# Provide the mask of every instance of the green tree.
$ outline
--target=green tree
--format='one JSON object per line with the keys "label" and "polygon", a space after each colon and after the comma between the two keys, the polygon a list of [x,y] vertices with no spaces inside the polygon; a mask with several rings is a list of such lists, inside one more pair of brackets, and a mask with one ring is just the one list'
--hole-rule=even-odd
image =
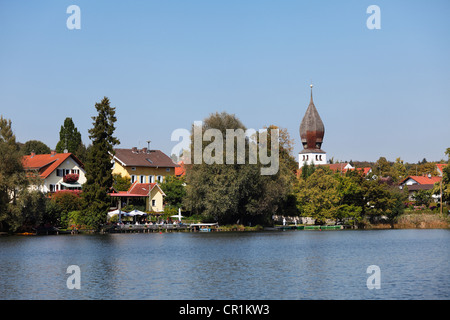
{"label": "green tree", "polygon": [[352,219],[356,223],[361,220],[361,214],[363,210],[364,204],[364,197],[363,190],[361,185],[364,179],[361,174],[357,171],[348,170],[345,175],[336,175],[335,177],[338,182],[338,186],[337,188],[339,199],[339,206],[336,215],[336,220]]}
{"label": "green tree", "polygon": [[113,174],[113,188],[117,191],[127,191],[131,186],[131,178],[129,177],[122,177],[122,175],[120,174]]}
{"label": "green tree", "polygon": [[[235,116],[224,112],[212,114],[204,120],[201,128],[194,128],[191,141],[195,141],[194,130],[201,130],[202,135],[209,129],[214,129],[222,135],[223,141],[215,140],[209,144],[203,141],[201,148],[202,153],[209,152],[217,160],[222,159],[223,164],[203,162],[199,164],[186,165],[186,194],[184,206],[194,214],[202,214],[206,217],[210,217],[221,223],[238,223],[245,224],[251,222],[252,224],[267,223],[273,213],[279,210],[283,201],[287,200],[290,189],[289,175],[292,179],[293,174],[289,168],[287,161],[280,160],[278,173],[271,175],[261,175],[262,164],[258,159],[250,165],[249,156],[250,145],[254,143],[258,145],[261,141],[250,139],[245,139],[245,154],[243,164],[237,161],[238,154],[237,149],[238,142],[234,143],[233,163],[226,162],[226,152],[221,153],[220,149],[226,151],[227,141],[226,129],[246,131],[245,125]],[[268,135],[268,146],[272,137]],[[214,150],[211,145],[218,147]],[[269,153],[277,151],[269,150]]]}
{"label": "green tree", "polygon": [[396,186],[391,186],[378,180],[365,180],[363,185],[364,195],[364,200],[366,201],[366,205],[364,209],[365,213],[371,221],[373,221],[382,216],[386,216],[393,227],[393,223],[398,216],[404,212],[404,203],[407,199],[407,194]]}
{"label": "green tree", "polygon": [[263,190],[265,194],[259,197],[262,199],[258,203],[265,207],[257,206],[256,209],[266,213],[266,218],[270,218],[274,214],[286,216],[297,216],[299,214],[296,203],[296,197],[294,191],[294,187],[297,182],[296,176],[298,168],[298,163],[292,154],[294,147],[294,142],[286,128],[282,128],[275,125],[271,125],[265,128],[268,133],[268,143],[269,151],[271,152],[272,129],[278,129],[278,140],[279,144],[278,149],[279,170],[276,174],[260,176]]}
{"label": "green tree", "polygon": [[28,183],[22,164],[21,159],[22,157],[14,135],[12,129],[11,120],[8,120],[0,116],[0,230],[5,231],[13,231],[18,228],[18,221],[20,221],[22,212],[20,206],[17,201],[19,192],[27,187]]}
{"label": "green tree", "polygon": [[75,126],[73,122],[72,118],[68,117],[64,120],[64,124],[61,127],[59,135],[60,139],[56,146],[56,152],[63,153],[65,149],[70,153],[76,154],[82,144],[81,134]]}
{"label": "green tree", "polygon": [[[212,150],[211,155],[217,157],[222,157],[223,164],[213,163],[209,164],[204,161],[200,164],[196,163],[189,165],[185,165],[186,171],[186,192],[185,205],[193,214],[201,214],[206,217],[210,217],[222,223],[228,223],[235,222],[245,215],[245,195],[249,196],[251,192],[243,177],[248,177],[249,180],[253,176],[248,174],[251,169],[257,170],[256,165],[249,165],[225,164],[225,152],[221,154]],[[246,129],[242,123],[235,115],[231,115],[224,112],[212,114],[204,120],[201,128],[193,126],[192,136],[191,141],[195,142],[194,131],[200,129],[203,137],[206,130],[211,129],[219,130],[223,137],[226,137],[226,129]],[[201,147],[202,154],[208,145],[204,140]],[[226,142],[222,141],[218,148],[225,148]],[[197,151],[193,145],[190,150]]]}
{"label": "green tree", "polygon": [[428,207],[432,200],[432,194],[431,190],[419,190],[414,193],[413,197],[416,202],[417,205],[423,205],[427,207]]}
{"label": "green tree", "polygon": [[338,183],[330,170],[320,167],[315,170],[315,172],[305,180],[301,179],[296,193],[300,212],[302,216],[306,216],[315,218],[317,224],[324,224],[327,219],[335,219],[338,210],[339,200]]}
{"label": "green tree", "polygon": [[87,155],[87,159],[85,164],[86,172],[86,181],[83,187],[83,191],[82,195],[83,201],[83,215],[86,223],[98,230],[106,220],[107,214],[110,204],[110,198],[108,194],[113,184],[113,178],[111,173],[112,165],[109,155],[114,154],[114,146],[119,144],[119,140],[113,136],[115,129],[114,123],[116,122],[115,112],[115,108],[111,107],[109,99],[105,96],[100,103],[96,103],[97,116],[92,117],[93,121],[93,126],[89,131],[89,137],[92,141],[92,145]]}
{"label": "green tree", "polygon": [[166,195],[164,198],[165,203],[170,206],[178,208],[182,206],[183,200],[186,194],[185,181],[185,177],[167,176],[161,184],[160,183],[161,188]]}
{"label": "green tree", "polygon": [[447,148],[445,152],[445,153],[448,157],[447,166],[445,166],[443,170],[442,187],[442,201],[445,202],[449,202],[450,200],[450,148]]}
{"label": "green tree", "polygon": [[18,207],[20,211],[20,216],[14,221],[13,228],[14,231],[22,231],[27,232],[32,231],[36,227],[46,222],[44,220],[48,198],[47,200],[46,196],[42,192],[35,190],[22,189],[18,201]]}
{"label": "green tree", "polygon": [[392,228],[394,228],[394,223],[401,214],[403,214],[405,206],[404,204],[408,197],[407,193],[394,186],[390,186],[392,187],[388,187],[390,194],[390,204],[388,208],[385,213]]}
{"label": "green tree", "polygon": [[301,175],[302,179],[306,180],[307,178],[315,172],[316,168],[316,166],[312,163],[313,164],[309,164],[305,162],[302,167],[301,170]]}
{"label": "green tree", "polygon": [[400,157],[398,157],[395,162],[393,166],[393,170],[394,174],[393,173],[393,178],[395,182],[398,182],[402,180],[407,177],[407,170],[403,160],[402,161]]}
{"label": "green tree", "polygon": [[417,165],[413,165],[413,167],[411,169],[412,172],[410,172],[411,175],[415,175],[419,176],[428,175],[436,176],[438,175],[435,162],[426,162]]}
{"label": "green tree", "polygon": [[[52,222],[64,228],[67,228],[69,221],[69,212],[76,211],[80,210],[82,205],[82,201],[79,193],[70,191],[59,191],[61,192],[54,193],[51,198],[51,202],[54,203],[59,210],[59,216]],[[53,210],[55,209],[52,207],[48,206],[48,209]],[[54,216],[50,218],[55,218]]]}
{"label": "green tree", "polygon": [[29,155],[33,152],[36,154],[48,154],[52,151],[51,150],[46,144],[40,141],[36,140],[30,140],[21,146],[21,152],[25,155]]}
{"label": "green tree", "polygon": [[384,157],[380,157],[375,164],[373,168],[374,174],[375,174],[379,177],[392,177],[392,164]]}

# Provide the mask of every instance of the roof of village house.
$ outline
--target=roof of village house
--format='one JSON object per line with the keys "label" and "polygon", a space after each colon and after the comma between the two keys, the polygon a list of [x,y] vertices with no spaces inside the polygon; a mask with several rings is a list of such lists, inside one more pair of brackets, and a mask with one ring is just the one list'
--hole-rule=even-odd
{"label": "roof of village house", "polygon": [[76,156],[71,153],[57,153],[53,152],[50,154],[36,154],[27,155],[22,157],[22,164],[25,170],[34,170],[38,172],[41,178],[45,179],[55,170],[67,159],[70,157],[82,168],[84,168],[84,166],[80,160]]}
{"label": "roof of village house", "polygon": [[128,191],[128,193],[136,194],[140,194],[145,196],[148,195],[151,190],[156,187],[160,189],[162,193],[162,191],[157,183],[138,183],[136,182],[132,184]]}
{"label": "roof of village house", "polygon": [[405,183],[408,179],[411,179],[415,181],[419,184],[421,185],[434,184],[438,182],[442,179],[442,177],[430,176],[431,177],[425,176],[408,176],[403,180],[399,183],[401,184]]}
{"label": "roof of village house", "polygon": [[140,149],[134,148],[130,149],[126,149],[116,148],[114,158],[118,160],[121,164],[125,166],[148,167],[177,167],[178,165],[173,162],[171,158],[159,150],[150,150],[146,148]]}
{"label": "roof of village house", "polygon": [[184,176],[185,174],[185,170],[184,163],[183,161],[179,161],[178,163],[179,167],[176,167],[175,170],[175,174],[177,177]]}
{"label": "roof of village house", "polygon": [[143,197],[148,196],[151,191],[156,187],[160,190],[163,195],[165,195],[165,194],[157,183],[140,183],[134,182],[127,191],[122,191],[114,192],[110,193],[110,196],[121,197]]}
{"label": "roof of village house", "polygon": [[322,166],[328,166],[331,170],[336,171],[340,170],[341,171],[346,171],[345,167],[350,164],[348,163],[334,163],[332,164],[326,164]]}
{"label": "roof of village house", "polygon": [[[359,172],[361,172],[365,175],[366,175],[370,172],[371,168],[369,167],[358,168],[352,167],[348,169],[344,168],[350,163],[336,163],[332,164],[326,164],[314,165],[317,167],[326,167],[335,172],[340,171],[344,173],[349,170],[355,170]],[[297,177],[301,174],[302,168],[297,169]]]}
{"label": "roof of village house", "polygon": [[448,164],[446,164],[436,164],[437,167],[442,174],[444,169],[447,165]]}

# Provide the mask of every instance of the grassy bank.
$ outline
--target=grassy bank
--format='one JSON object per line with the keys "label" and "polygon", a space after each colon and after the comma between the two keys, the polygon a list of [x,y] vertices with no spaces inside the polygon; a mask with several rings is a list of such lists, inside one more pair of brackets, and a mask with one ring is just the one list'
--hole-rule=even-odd
{"label": "grassy bank", "polygon": [[231,225],[227,225],[221,226],[219,227],[219,231],[260,231],[264,229],[261,225],[251,226],[247,226],[235,224]]}
{"label": "grassy bank", "polygon": [[[450,216],[444,214],[442,215],[434,213],[420,212],[416,212],[414,213],[406,213],[398,217],[397,221],[393,224],[395,229],[441,229],[450,228]],[[391,224],[384,223],[370,224],[370,223],[363,228],[368,229],[382,229],[391,228]]]}

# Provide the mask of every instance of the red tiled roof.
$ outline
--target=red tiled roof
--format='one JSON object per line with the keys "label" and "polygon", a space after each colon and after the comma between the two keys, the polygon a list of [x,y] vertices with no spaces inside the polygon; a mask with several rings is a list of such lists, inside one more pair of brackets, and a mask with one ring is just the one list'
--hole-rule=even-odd
{"label": "red tiled roof", "polygon": [[156,184],[157,183],[138,183],[136,182],[132,184],[128,191],[128,193],[135,194],[139,194],[146,197]]}
{"label": "red tiled roof", "polygon": [[330,164],[326,165],[332,170],[335,171],[340,170],[344,170],[344,167],[348,165],[348,163],[333,163],[335,164]]}
{"label": "red tiled roof", "polygon": [[143,197],[148,196],[150,191],[154,189],[156,187],[161,191],[163,195],[165,195],[164,193],[157,183],[142,183],[134,182],[127,191],[122,191],[114,192],[109,194],[110,196],[119,197]]}
{"label": "red tiled roof", "polygon": [[185,162],[182,161],[178,162],[179,167],[176,167],[175,170],[175,175],[178,177],[186,175],[185,174],[185,170],[184,163]]}
{"label": "red tiled roof", "polygon": [[406,178],[400,183],[402,184],[409,179],[411,179],[415,181],[419,184],[421,185],[434,184],[438,182],[442,179],[442,177],[430,176],[432,177],[424,176],[410,176]]}
{"label": "red tiled roof", "polygon": [[153,190],[154,187],[156,187],[161,190],[162,193],[165,194],[164,193],[161,189],[157,183],[140,183],[134,182],[131,186],[127,192],[131,194],[139,194],[145,196],[147,196],[151,190]]}
{"label": "red tiled roof", "polygon": [[28,155],[22,157],[22,164],[25,170],[35,170],[39,172],[40,177],[44,179],[46,178],[63,163],[66,159],[70,157],[80,165],[80,167],[84,167],[80,160],[75,156],[71,153],[55,153],[51,154]]}

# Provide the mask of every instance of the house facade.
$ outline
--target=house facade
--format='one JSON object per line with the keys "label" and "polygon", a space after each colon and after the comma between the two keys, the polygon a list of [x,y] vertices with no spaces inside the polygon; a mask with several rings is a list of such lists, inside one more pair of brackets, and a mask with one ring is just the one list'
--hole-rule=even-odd
{"label": "house facade", "polygon": [[137,198],[144,199],[145,201],[145,211],[161,212],[164,210],[163,199],[165,194],[157,183],[142,183],[134,182],[127,191],[122,191],[110,193],[110,196],[118,199],[118,208],[121,208],[125,205]]}
{"label": "house facade", "polygon": [[112,157],[113,166],[112,173],[115,174],[119,174],[123,177],[128,177],[131,179],[131,183],[160,183],[164,181],[164,177],[171,175],[175,175],[175,168],[180,167],[173,162],[171,158],[159,150],[150,150],[146,148],[139,149],[135,148],[131,149],[115,149],[115,153]]}
{"label": "house facade", "polygon": [[62,190],[81,190],[82,186],[86,181],[84,166],[80,160],[76,156],[71,153],[57,153],[53,151],[49,154],[41,154],[37,155],[33,153],[31,155],[23,156],[22,161],[23,166],[30,178],[34,177],[39,179],[31,179],[32,183],[30,188],[39,190],[44,193],[55,192]]}

